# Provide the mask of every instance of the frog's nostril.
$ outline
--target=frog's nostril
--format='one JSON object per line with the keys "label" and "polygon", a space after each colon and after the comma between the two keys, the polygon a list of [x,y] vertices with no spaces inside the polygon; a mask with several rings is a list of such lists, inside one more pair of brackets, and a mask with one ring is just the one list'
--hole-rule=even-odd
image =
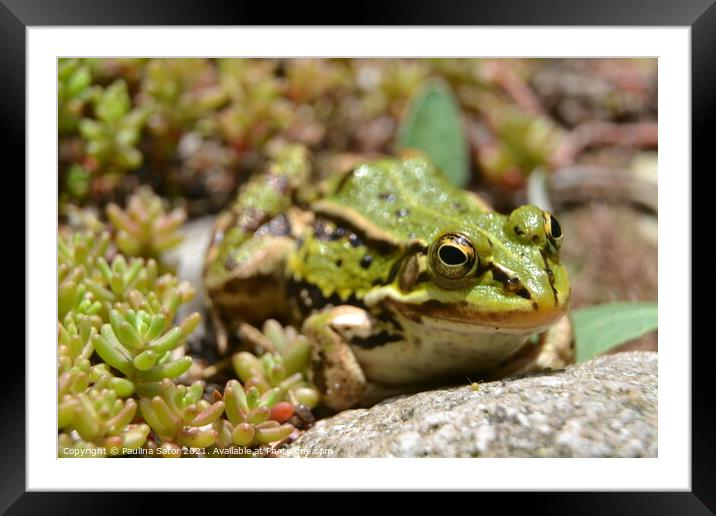
{"label": "frog's nostril", "polygon": [[532,297],[531,292],[530,294],[529,290],[522,286],[521,286],[516,290],[514,292],[515,294],[525,299],[530,300]]}
{"label": "frog's nostril", "polygon": [[505,270],[493,263],[491,263],[490,267],[494,279],[502,283],[505,291],[515,294],[525,299],[532,299],[532,295],[528,289],[524,286],[518,276],[511,272]]}

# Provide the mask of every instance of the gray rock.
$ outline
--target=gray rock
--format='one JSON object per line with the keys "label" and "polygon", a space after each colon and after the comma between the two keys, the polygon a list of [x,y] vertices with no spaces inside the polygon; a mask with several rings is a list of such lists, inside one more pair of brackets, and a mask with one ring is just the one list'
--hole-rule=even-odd
{"label": "gray rock", "polygon": [[321,421],[286,448],[283,457],[619,457],[657,457],[657,352],[625,352],[601,357],[558,371],[542,372],[506,380],[480,384],[477,390],[464,386],[424,392],[415,395],[389,399],[369,409],[348,410]]}
{"label": "gray rock", "polygon": [[[176,274],[179,279],[188,281],[197,291],[195,298],[188,304],[180,306],[176,320],[181,321],[194,311],[204,313],[205,303],[205,295],[202,274],[205,254],[212,236],[212,230],[215,217],[210,215],[187,222],[182,229],[184,239],[181,244],[166,254],[167,261],[176,266]],[[205,317],[190,338],[193,341],[198,341],[206,334],[206,322]]]}

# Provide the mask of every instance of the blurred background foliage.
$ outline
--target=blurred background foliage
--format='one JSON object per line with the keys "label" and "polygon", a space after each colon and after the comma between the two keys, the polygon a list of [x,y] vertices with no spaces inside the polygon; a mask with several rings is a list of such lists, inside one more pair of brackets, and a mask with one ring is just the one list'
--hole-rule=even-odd
{"label": "blurred background foliage", "polygon": [[[448,59],[99,59],[60,59],[58,76],[60,165],[59,198],[87,204],[121,203],[139,184],[148,184],[163,197],[181,200],[191,216],[220,210],[262,158],[265,145],[278,138],[303,143],[330,165],[345,155],[393,154],[400,121],[406,115],[411,97],[428,79],[440,79],[448,84],[456,96],[471,166],[469,178],[497,191],[496,197],[522,189],[531,171],[540,166],[552,169],[570,164],[581,150],[615,138],[613,125],[656,121],[656,60]],[[615,139],[646,147],[657,144],[647,125],[630,127],[633,133]]]}

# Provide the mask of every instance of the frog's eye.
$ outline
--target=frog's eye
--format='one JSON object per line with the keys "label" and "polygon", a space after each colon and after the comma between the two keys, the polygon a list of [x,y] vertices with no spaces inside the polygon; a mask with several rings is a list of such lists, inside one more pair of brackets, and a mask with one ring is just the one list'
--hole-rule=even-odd
{"label": "frog's eye", "polygon": [[474,247],[468,238],[463,235],[456,233],[448,233],[441,236],[433,242],[429,254],[429,261],[432,269],[437,276],[447,280],[458,280],[463,278],[475,270],[479,263],[479,259]]}
{"label": "frog's eye", "polygon": [[544,212],[545,224],[545,232],[548,238],[555,247],[555,248],[559,249],[563,240],[563,233],[560,225],[555,217],[549,212]]}

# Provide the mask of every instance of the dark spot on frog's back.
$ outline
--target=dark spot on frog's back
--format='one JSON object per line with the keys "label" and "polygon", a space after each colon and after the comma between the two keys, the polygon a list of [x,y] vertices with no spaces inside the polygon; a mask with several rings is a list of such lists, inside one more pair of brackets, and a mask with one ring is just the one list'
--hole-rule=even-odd
{"label": "dark spot on frog's back", "polygon": [[397,199],[396,198],[395,194],[386,192],[383,192],[378,195],[379,199],[385,201],[389,202],[393,202]]}
{"label": "dark spot on frog's back", "polygon": [[360,262],[360,266],[365,269],[367,269],[371,264],[374,258],[370,255],[366,255],[361,258]]}
{"label": "dark spot on frog's back", "polygon": [[231,271],[238,265],[233,255],[231,253],[224,261],[224,266],[226,270]]}
{"label": "dark spot on frog's back", "polygon": [[352,247],[357,247],[363,245],[363,241],[354,233],[350,233],[349,237],[348,238],[349,242]]}
{"label": "dark spot on frog's back", "polygon": [[268,222],[262,225],[256,230],[255,235],[260,237],[265,235],[278,236],[286,236],[291,234],[291,227],[289,219],[284,214],[280,214],[273,218]]}
{"label": "dark spot on frog's back", "polygon": [[314,221],[313,226],[313,233],[316,239],[322,241],[327,241],[333,239],[335,231],[333,231],[325,220],[319,218]]}
{"label": "dark spot on frog's back", "polygon": [[288,182],[287,178],[283,175],[279,174],[272,174],[268,176],[267,181],[271,189],[281,194],[285,193],[288,187]]}
{"label": "dark spot on frog's back", "polygon": [[395,214],[398,218],[402,218],[406,217],[409,213],[409,210],[405,208],[401,208],[395,212]]}
{"label": "dark spot on frog's back", "polygon": [[452,203],[452,206],[456,211],[461,212],[461,213],[466,211],[466,207],[461,203],[456,201]]}
{"label": "dark spot on frog's back", "polygon": [[248,233],[255,231],[259,226],[265,222],[266,217],[266,213],[253,207],[247,207],[241,211],[241,212],[238,216],[237,225],[244,231]]}

